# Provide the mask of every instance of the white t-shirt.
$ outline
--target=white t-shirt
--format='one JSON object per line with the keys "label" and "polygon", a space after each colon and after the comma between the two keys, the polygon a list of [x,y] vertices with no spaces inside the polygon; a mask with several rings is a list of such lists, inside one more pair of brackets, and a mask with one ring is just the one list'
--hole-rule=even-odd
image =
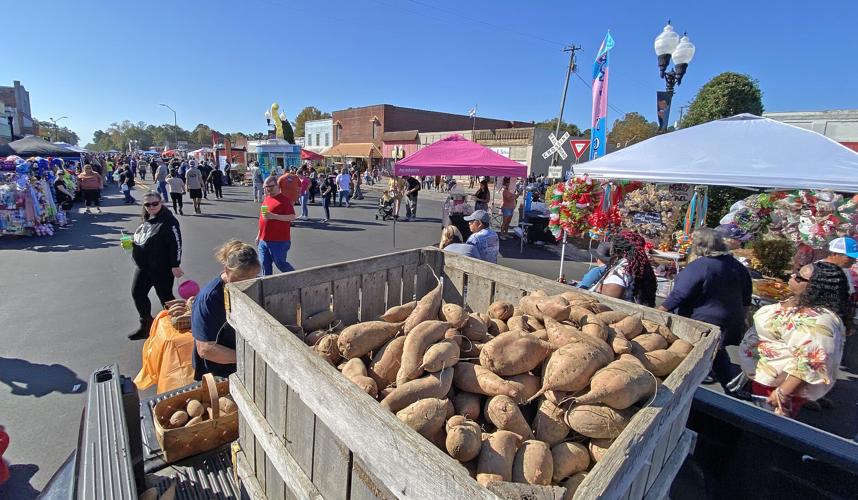
{"label": "white t-shirt", "polygon": [[591,291],[596,291],[601,285],[610,284],[616,285],[624,287],[623,300],[629,301],[633,301],[633,289],[634,279],[628,271],[628,261],[624,258],[619,261],[615,266],[608,270],[604,278],[590,288]]}
{"label": "white t-shirt", "polygon": [[336,182],[338,186],[338,190],[343,191],[351,191],[351,176],[346,173],[342,173],[337,176]]}

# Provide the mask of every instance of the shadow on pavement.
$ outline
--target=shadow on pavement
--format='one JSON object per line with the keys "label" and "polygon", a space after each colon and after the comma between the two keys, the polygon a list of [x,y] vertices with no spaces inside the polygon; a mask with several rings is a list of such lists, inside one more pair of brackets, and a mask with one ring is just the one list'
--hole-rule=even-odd
{"label": "shadow on pavement", "polygon": [[13,395],[42,397],[54,392],[66,394],[86,392],[87,382],[78,378],[75,372],[65,366],[57,364],[48,365],[33,363],[21,359],[0,357],[0,382],[9,386]]}
{"label": "shadow on pavement", "polygon": [[33,487],[30,482],[35,474],[39,471],[39,467],[34,464],[18,464],[9,466],[10,477],[7,482],[0,486],[0,498],[4,499],[27,500],[32,500],[37,498],[40,492]]}
{"label": "shadow on pavement", "polygon": [[[118,247],[119,243],[120,232],[119,227],[121,223],[131,219],[136,219],[137,215],[105,212],[101,214],[71,214],[71,225],[61,228],[56,228],[53,236],[4,238],[0,242],[0,250],[29,250],[39,252],[63,252],[79,250]],[[73,212],[80,208],[76,205]]]}
{"label": "shadow on pavement", "polygon": [[[258,217],[254,216],[238,215],[228,215],[208,213],[204,211],[202,214],[193,214],[192,212],[188,212],[184,217],[189,217],[193,216],[205,218],[220,219],[245,219],[258,220]],[[178,215],[180,221],[181,223],[183,215]]]}

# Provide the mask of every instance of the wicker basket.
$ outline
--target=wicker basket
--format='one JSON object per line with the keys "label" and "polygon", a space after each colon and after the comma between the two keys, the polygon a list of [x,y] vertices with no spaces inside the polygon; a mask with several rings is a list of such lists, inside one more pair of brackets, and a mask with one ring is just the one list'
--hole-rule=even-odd
{"label": "wicker basket", "polygon": [[[156,404],[153,410],[153,418],[157,439],[162,449],[165,462],[171,463],[192,455],[208,451],[238,438],[238,411],[227,414],[220,413],[218,401],[219,397],[229,395],[229,380],[224,380],[216,383],[212,374],[205,374],[199,387],[164,400]],[[184,410],[190,399],[195,399],[208,406],[209,418],[190,427],[169,428],[170,418],[175,411]]]}

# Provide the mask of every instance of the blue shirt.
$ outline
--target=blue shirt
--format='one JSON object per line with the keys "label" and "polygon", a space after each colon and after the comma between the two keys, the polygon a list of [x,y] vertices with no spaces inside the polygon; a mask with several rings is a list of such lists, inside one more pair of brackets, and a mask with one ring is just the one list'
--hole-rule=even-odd
{"label": "blue shirt", "polygon": [[482,260],[493,263],[497,263],[497,259],[499,250],[499,240],[497,234],[492,230],[488,228],[484,228],[469,237],[466,243],[476,246]]}
{"label": "blue shirt", "polygon": [[227,323],[224,296],[224,283],[219,276],[203,286],[193,303],[191,324],[193,336],[195,340],[193,354],[194,380],[201,380],[203,374],[208,373],[222,377],[226,377],[236,371],[236,364],[221,364],[201,358],[196,349],[196,340],[216,343],[231,349],[236,349],[235,330]]}
{"label": "blue shirt", "polygon": [[597,283],[601,278],[607,270],[607,266],[598,266],[593,268],[584,275],[581,280],[576,287],[581,288],[588,289]]}
{"label": "blue shirt", "polygon": [[442,249],[449,252],[463,255],[477,259],[482,259],[482,258],[476,246],[470,244],[456,243],[452,243]]}

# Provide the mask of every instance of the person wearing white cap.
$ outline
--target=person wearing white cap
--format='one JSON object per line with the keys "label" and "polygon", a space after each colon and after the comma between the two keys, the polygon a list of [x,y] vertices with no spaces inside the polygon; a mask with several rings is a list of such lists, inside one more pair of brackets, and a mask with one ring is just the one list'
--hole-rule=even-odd
{"label": "person wearing white cap", "polygon": [[823,261],[834,264],[841,268],[846,276],[849,288],[849,292],[850,296],[856,293],[852,267],[858,258],[858,242],[854,239],[850,237],[840,237],[831,241],[828,248],[829,254]]}
{"label": "person wearing white cap", "polygon": [[463,218],[469,222],[469,228],[472,233],[465,243],[474,245],[478,250],[482,260],[493,263],[497,263],[497,258],[499,250],[499,240],[498,236],[490,227],[490,214],[484,210],[476,210],[469,216]]}

